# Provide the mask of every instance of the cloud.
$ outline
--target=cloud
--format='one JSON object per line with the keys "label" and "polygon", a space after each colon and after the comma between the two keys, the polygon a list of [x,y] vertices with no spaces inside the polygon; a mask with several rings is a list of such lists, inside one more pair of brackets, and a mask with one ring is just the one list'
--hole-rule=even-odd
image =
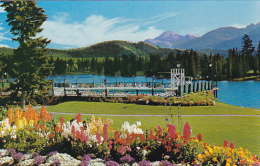
{"label": "cloud", "polygon": [[[71,22],[68,15],[64,14],[62,18],[56,18],[50,21],[46,21],[43,25],[44,31],[40,35],[51,39],[53,43],[61,45],[68,47],[82,47],[101,42],[105,41],[114,40],[125,40],[129,41],[134,42],[142,41],[149,38],[154,38],[161,34],[164,31],[152,26],[145,26],[140,20],[136,20],[125,18],[118,17],[114,18],[106,18],[101,15],[91,15],[81,22]],[[165,16],[154,18],[153,19],[157,20],[161,19],[165,17]]]}
{"label": "cloud", "polygon": [[5,13],[6,11],[5,12],[3,7],[0,7],[0,13]]}
{"label": "cloud", "polygon": [[[6,37],[5,38],[5,34],[9,33],[7,32],[3,32],[4,28],[2,26],[1,27],[2,23],[0,23],[0,42],[2,42],[3,40],[10,41],[11,41],[11,39]],[[4,44],[2,44],[0,43],[0,47],[10,47],[8,45]]]}
{"label": "cloud", "polygon": [[143,24],[146,25],[158,22],[165,19],[179,15],[179,13],[163,13],[165,14],[161,14],[150,18],[147,20],[151,20]]}
{"label": "cloud", "polygon": [[1,47],[11,48],[9,46],[4,44],[0,44],[0,48]]}

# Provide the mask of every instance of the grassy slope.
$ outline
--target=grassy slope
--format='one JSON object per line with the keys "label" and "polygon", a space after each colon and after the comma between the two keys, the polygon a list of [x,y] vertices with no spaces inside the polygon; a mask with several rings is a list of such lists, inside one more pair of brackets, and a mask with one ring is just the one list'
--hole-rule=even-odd
{"label": "grassy slope", "polygon": [[[137,114],[143,115],[147,114],[154,115],[165,115],[165,107],[163,106],[138,105],[134,104],[113,103],[95,102],[66,102],[48,108],[48,111],[53,112],[60,112],[77,113],[77,112],[89,114],[130,114],[139,115]],[[229,114],[252,115],[260,115],[260,111],[258,111],[253,109],[234,106],[222,103],[218,103],[214,106],[207,106],[185,107],[181,107],[182,113],[183,115],[206,114],[210,115],[217,114]],[[173,114],[177,114],[178,110],[178,107],[171,107]],[[169,115],[170,113],[169,107],[166,107],[166,111]]]}

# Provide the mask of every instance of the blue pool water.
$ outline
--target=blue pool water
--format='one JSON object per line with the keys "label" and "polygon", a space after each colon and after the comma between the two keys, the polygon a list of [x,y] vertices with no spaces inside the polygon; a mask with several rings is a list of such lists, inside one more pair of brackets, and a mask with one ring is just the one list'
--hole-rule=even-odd
{"label": "blue pool water", "polygon": [[[260,109],[260,81],[252,81],[236,82],[220,81],[222,82],[218,82],[218,89],[219,87],[218,94],[219,100],[220,102],[224,102],[228,104],[244,107],[251,107]],[[153,77],[137,76],[133,78],[134,77],[122,77],[120,76],[116,78],[116,77],[103,76],[94,75],[94,82],[97,83],[101,83],[105,78],[110,82],[144,82],[151,82]],[[93,83],[93,75],[65,75],[63,76],[52,76],[48,78],[50,79],[54,79],[57,83],[61,82],[62,83],[66,78],[66,82],[75,83],[77,78],[77,83]],[[170,79],[155,79],[155,82],[157,82],[161,83],[162,81],[165,83],[170,83]]]}

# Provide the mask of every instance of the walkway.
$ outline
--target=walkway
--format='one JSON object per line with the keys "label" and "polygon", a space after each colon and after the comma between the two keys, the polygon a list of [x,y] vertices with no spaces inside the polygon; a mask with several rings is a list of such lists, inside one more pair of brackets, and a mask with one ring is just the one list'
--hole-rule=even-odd
{"label": "walkway", "polygon": [[[80,114],[82,115],[93,116],[91,115],[100,116],[131,116],[135,117],[139,116],[144,117],[154,117],[152,116],[162,117],[166,115],[134,115],[130,114],[126,115],[120,114]],[[227,114],[219,115],[221,114],[217,114],[215,115],[182,115],[180,116],[191,117],[195,117],[200,116],[204,117],[211,116],[211,117],[218,116],[223,117],[234,116],[249,117],[253,116],[256,117],[260,117],[260,115],[241,115]],[[50,112],[53,114],[64,115],[62,114],[67,115],[75,115],[78,113],[72,113],[56,112]],[[178,115],[173,115],[176,116]],[[168,114],[167,116],[169,116]]]}

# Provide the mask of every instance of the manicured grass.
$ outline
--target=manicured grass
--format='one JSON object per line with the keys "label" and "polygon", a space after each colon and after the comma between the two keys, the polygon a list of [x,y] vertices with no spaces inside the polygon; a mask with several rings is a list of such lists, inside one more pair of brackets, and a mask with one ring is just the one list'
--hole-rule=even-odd
{"label": "manicured grass", "polygon": [[[72,101],[74,102],[65,102],[58,105],[52,106],[47,109],[50,112],[57,112],[76,113],[81,112],[79,113],[92,114],[121,114],[128,115],[126,114],[143,115],[147,115],[145,114],[154,115],[163,115],[171,113],[169,105],[168,107],[160,106],[143,105],[131,104],[117,103],[95,102],[82,102],[76,101],[78,102]],[[205,115],[226,114],[249,115],[260,115],[260,111],[254,109],[235,106],[222,103],[218,103],[214,106],[191,106],[193,107],[183,106],[181,108],[181,113],[184,115]],[[172,106],[171,108],[174,115],[178,113],[178,106]]]}
{"label": "manicured grass", "polygon": [[[254,154],[260,156],[260,144],[259,140],[260,136],[260,117],[239,117],[235,116],[231,117],[202,117],[196,116],[198,117],[182,117],[183,125],[188,121],[191,127],[193,135],[196,136],[200,132],[203,136],[203,140],[209,144],[214,145],[212,144],[223,146],[223,142],[226,138],[229,142],[234,142],[236,147],[241,147],[246,148]],[[124,117],[112,116],[99,116],[103,119],[109,118],[114,120],[114,128],[119,129],[124,122],[124,121],[128,121],[131,125],[137,121],[141,121],[143,130],[149,129],[152,127],[156,127],[159,125],[165,128],[166,124],[165,117],[145,117],[137,116],[139,117],[128,116]],[[178,132],[179,128],[178,118],[174,115],[173,119]],[[69,120],[75,116],[71,115],[62,115],[66,119],[64,120]],[[90,119],[90,116],[82,116],[82,119]],[[169,123],[173,123],[170,117],[167,117],[169,118]],[[59,118],[61,115],[55,115],[53,116]]]}

